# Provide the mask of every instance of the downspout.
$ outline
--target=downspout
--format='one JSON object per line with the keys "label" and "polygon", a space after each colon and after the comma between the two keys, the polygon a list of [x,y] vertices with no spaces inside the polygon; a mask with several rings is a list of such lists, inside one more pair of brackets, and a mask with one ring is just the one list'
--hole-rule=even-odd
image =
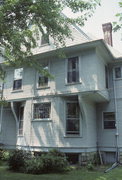
{"label": "downspout", "polygon": [[117,97],[116,94],[116,90],[114,76],[114,68],[113,71],[113,88],[114,98],[115,112],[116,128],[116,135],[115,133],[116,139],[116,162],[119,162],[119,144],[118,137],[119,139],[118,125],[118,116],[117,111],[118,113],[117,106],[117,99],[116,101]]}
{"label": "downspout", "polygon": [[[3,105],[1,103],[0,116],[0,134],[2,131],[2,127],[3,115]],[[3,95],[4,83],[2,85],[1,100],[3,99]]]}
{"label": "downspout", "polygon": [[115,168],[118,166],[119,166],[120,162],[119,161],[119,138],[118,125],[118,121],[117,106],[117,102],[116,98],[117,100],[116,91],[115,83],[114,74],[114,68],[113,70],[113,87],[114,99],[115,113],[116,127],[116,135],[115,133],[116,141],[116,161],[111,167],[104,171],[106,173]]}
{"label": "downspout", "polygon": [[14,106],[13,102],[9,103],[11,104],[11,109],[16,122],[16,138],[18,134],[19,125],[19,122],[15,112]]}

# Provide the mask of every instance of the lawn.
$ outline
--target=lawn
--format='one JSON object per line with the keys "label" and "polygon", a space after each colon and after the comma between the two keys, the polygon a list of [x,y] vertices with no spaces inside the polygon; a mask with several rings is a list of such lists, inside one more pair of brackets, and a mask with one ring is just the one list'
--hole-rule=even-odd
{"label": "lawn", "polygon": [[112,170],[107,173],[104,173],[105,167],[99,168],[98,170],[94,171],[89,171],[84,168],[79,169],[77,170],[73,170],[67,173],[63,174],[52,174],[34,175],[18,173],[14,173],[7,170],[7,166],[0,166],[0,180],[122,180],[122,167],[117,167],[117,168]]}

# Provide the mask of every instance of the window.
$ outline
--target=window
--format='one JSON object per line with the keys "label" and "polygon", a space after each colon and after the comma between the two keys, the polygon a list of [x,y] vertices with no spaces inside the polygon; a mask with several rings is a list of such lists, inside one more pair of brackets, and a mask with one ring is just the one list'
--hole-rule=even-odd
{"label": "window", "polygon": [[19,135],[23,135],[23,121],[24,117],[23,119],[24,113],[24,106],[20,106],[19,109]]}
{"label": "window", "polygon": [[107,89],[108,89],[109,79],[109,75],[108,68],[109,67],[105,66],[105,84]]}
{"label": "window", "polygon": [[104,112],[103,114],[104,128],[105,129],[115,129],[115,113],[113,112]]}
{"label": "window", "polygon": [[[40,88],[42,87],[43,88],[43,87],[47,87],[48,86],[48,77],[47,78],[48,70],[50,69],[48,68],[48,64],[43,65],[43,69],[44,71],[43,72],[44,72],[44,74],[39,74],[39,76],[38,76],[38,87],[40,87]],[[44,75],[45,74],[45,75]]]}
{"label": "window", "polygon": [[122,76],[121,67],[115,67],[115,78],[121,78]]}
{"label": "window", "polygon": [[14,74],[14,79],[13,86],[13,90],[18,90],[22,88],[22,78],[23,68],[18,68],[20,69],[15,69]]}
{"label": "window", "polygon": [[45,45],[49,43],[49,36],[46,34],[45,34],[41,36],[41,45]]}
{"label": "window", "polygon": [[78,57],[71,57],[73,58],[69,58],[68,61],[68,66],[67,77],[67,81],[68,83],[72,83],[79,82],[79,64]]}
{"label": "window", "polygon": [[66,134],[75,134],[79,135],[80,131],[80,123],[79,110],[79,106],[78,102],[67,102],[66,107]]}
{"label": "window", "polygon": [[42,103],[38,104],[35,104],[34,107],[34,119],[49,119],[50,118],[51,108],[51,103]]}

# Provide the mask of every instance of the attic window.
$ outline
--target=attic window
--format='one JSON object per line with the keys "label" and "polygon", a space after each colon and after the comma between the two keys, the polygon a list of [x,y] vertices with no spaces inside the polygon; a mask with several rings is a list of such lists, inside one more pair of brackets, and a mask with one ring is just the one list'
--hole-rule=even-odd
{"label": "attic window", "polygon": [[43,34],[41,38],[41,45],[44,45],[49,44],[49,36],[47,34]]}

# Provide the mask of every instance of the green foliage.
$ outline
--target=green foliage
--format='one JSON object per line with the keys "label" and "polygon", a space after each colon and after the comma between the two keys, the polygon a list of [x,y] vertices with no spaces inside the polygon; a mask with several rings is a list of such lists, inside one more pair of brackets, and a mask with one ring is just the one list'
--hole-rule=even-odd
{"label": "green foliage", "polygon": [[51,152],[44,154],[43,154],[40,156],[36,156],[34,157],[30,156],[30,153],[20,150],[16,150],[11,153],[8,161],[9,169],[18,172],[24,172],[32,174],[50,173],[53,172],[61,172],[67,170],[68,163],[64,154],[56,150],[52,150]]}
{"label": "green foliage", "polygon": [[68,163],[64,154],[59,151],[54,149],[55,150],[50,151],[49,153],[43,154],[39,157],[40,156],[37,156],[31,159],[26,161],[26,173],[37,174],[47,173],[56,172],[62,172],[67,170]]}
{"label": "green foliage", "polygon": [[88,162],[87,167],[86,165],[87,169],[88,170],[93,171],[94,170],[94,166],[92,162]]}
{"label": "green foliage", "polygon": [[43,166],[42,172],[44,173],[55,172],[61,172],[66,170],[67,168],[68,163],[65,157],[51,155],[50,153],[44,155],[43,156],[42,154],[41,159]]}
{"label": "green foliage", "polygon": [[[31,0],[26,1],[24,0],[4,0],[0,7],[0,46],[5,50],[3,55],[1,50],[1,53],[7,62],[8,65],[17,66],[26,65],[31,66],[33,61],[30,61],[28,57],[32,55],[31,49],[37,47],[37,41],[39,38],[39,32],[44,35],[47,35],[53,38],[57,47],[59,43],[60,44],[64,45],[64,41],[65,37],[71,38],[71,33],[69,27],[70,24],[77,23],[83,25],[87,18],[91,16],[94,10],[99,3],[100,0],[88,0],[90,1],[80,0],[76,1],[72,0],[46,0],[48,1],[40,0],[35,1]],[[73,13],[81,12],[81,15],[76,18],[72,18],[66,17],[62,14],[62,10],[66,7],[70,8]]]}
{"label": "green foliage", "polygon": [[9,158],[9,151],[8,150],[0,149],[0,160],[5,161],[7,161]]}
{"label": "green foliage", "polygon": [[33,159],[27,160],[25,162],[26,166],[25,171],[26,173],[33,174],[41,174],[42,172],[43,165],[41,160],[38,156],[38,158],[36,157],[31,158]]}
{"label": "green foliage", "polygon": [[[120,12],[119,14],[119,11],[116,15],[117,19],[118,17],[118,22],[113,22],[113,29],[114,31],[118,31],[118,30],[122,29],[122,13]],[[122,8],[122,0],[120,0],[119,5],[120,8]]]}
{"label": "green foliage", "polygon": [[30,158],[30,153],[27,152],[22,150],[15,150],[11,152],[8,160],[9,169],[15,171],[20,172],[18,171],[23,172],[25,168],[25,161]]}

